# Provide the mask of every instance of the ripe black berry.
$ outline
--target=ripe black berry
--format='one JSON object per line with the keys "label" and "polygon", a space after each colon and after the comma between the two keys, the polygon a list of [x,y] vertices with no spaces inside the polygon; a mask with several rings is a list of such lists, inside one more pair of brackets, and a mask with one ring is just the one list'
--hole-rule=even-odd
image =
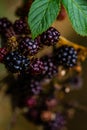
{"label": "ripe black berry", "polygon": [[42,57],[42,62],[43,60],[45,70],[43,71],[43,75],[44,75],[49,78],[51,78],[56,75],[58,71],[57,66],[56,66],[54,61],[52,57],[47,56],[43,56],[45,57]]}
{"label": "ripe black berry", "polygon": [[25,55],[33,55],[37,53],[39,48],[39,45],[37,41],[32,39],[29,37],[24,37],[19,44],[19,49],[21,52],[22,53]]}
{"label": "ripe black berry", "polygon": [[46,31],[47,32],[42,33],[41,38],[41,43],[48,46],[53,45],[54,45],[58,42],[60,34],[55,28],[51,27]]}
{"label": "ripe black berry", "polygon": [[37,74],[42,74],[42,73],[44,70],[44,64],[41,59],[36,59],[38,58],[34,59],[33,59],[30,64],[30,69],[32,74],[39,75]]}
{"label": "ripe black berry", "polygon": [[13,26],[16,33],[17,34],[29,34],[30,32],[27,21],[26,19],[21,19],[23,18],[20,19],[15,21],[14,25]]}
{"label": "ripe black berry", "polygon": [[6,68],[10,71],[14,73],[18,72],[19,71],[24,71],[28,68],[29,64],[29,59],[28,59],[24,56],[18,55],[20,54],[16,51],[12,52],[11,52],[6,55],[4,61]]}
{"label": "ripe black berry", "polygon": [[9,52],[7,50],[4,46],[4,48],[0,48],[0,62],[3,62],[4,60],[5,55]]}
{"label": "ripe black berry", "polygon": [[6,18],[0,18],[0,33],[3,33],[5,29],[6,29],[12,26],[12,23]]}
{"label": "ripe black berry", "polygon": [[40,93],[42,89],[42,87],[40,81],[36,79],[31,79],[29,83],[29,86],[32,94],[36,95],[40,94]]}
{"label": "ripe black berry", "polygon": [[74,67],[72,66],[76,65],[77,61],[77,52],[74,48],[70,46],[65,45],[60,47],[56,50],[56,54],[55,59],[59,65],[61,65],[65,67]]}

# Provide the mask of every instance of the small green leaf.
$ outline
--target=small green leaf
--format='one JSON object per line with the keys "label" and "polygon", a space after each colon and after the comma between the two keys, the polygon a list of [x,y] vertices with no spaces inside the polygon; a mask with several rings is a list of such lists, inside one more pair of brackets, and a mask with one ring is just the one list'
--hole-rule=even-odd
{"label": "small green leaf", "polygon": [[62,0],[64,5],[66,9],[70,19],[73,27],[77,33],[83,36],[87,36],[87,0]]}
{"label": "small green leaf", "polygon": [[33,39],[34,38],[38,36],[40,34],[47,30],[52,24],[56,18],[58,14],[58,13],[60,10],[60,0],[35,0],[32,5],[30,9],[29,15],[28,17],[28,21],[31,31]]}

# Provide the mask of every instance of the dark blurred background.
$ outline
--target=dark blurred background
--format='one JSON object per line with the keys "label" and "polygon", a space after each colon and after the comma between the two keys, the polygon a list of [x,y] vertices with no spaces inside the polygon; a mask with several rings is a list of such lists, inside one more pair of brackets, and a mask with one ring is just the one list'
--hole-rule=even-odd
{"label": "dark blurred background", "polygon": [[[72,27],[70,22],[67,16],[66,19],[64,21],[60,22],[56,21],[54,24],[55,27],[60,31],[63,36],[72,41],[87,47],[87,37],[82,37],[76,34]],[[10,101],[9,97],[4,97],[3,91],[0,91],[0,130],[6,130],[6,126],[7,128],[11,118],[11,115],[12,114],[11,111]],[[87,59],[83,64],[83,86],[80,90],[71,92],[68,96],[69,99],[73,99],[78,100],[81,105],[87,107]],[[21,3],[22,0],[0,0],[0,17],[6,16],[7,17],[11,20],[13,21],[17,18],[14,14],[16,7],[18,7]],[[78,110],[75,114],[75,117],[71,120],[69,122],[68,126],[68,130],[87,130],[87,109],[86,111],[82,111]],[[17,122],[15,127],[11,130],[27,130],[32,128],[32,129],[36,130],[36,127],[35,127],[24,119],[22,116],[18,116]],[[1,82],[7,75],[7,73],[3,65],[0,65],[0,86],[6,86],[6,84],[2,82]],[[3,88],[4,90],[4,87]]]}

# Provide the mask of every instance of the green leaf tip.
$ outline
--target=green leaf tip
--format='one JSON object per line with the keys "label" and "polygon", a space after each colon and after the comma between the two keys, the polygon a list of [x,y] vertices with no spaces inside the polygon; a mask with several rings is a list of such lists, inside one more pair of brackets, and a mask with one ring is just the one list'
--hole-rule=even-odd
{"label": "green leaf tip", "polygon": [[30,7],[30,11],[28,15],[28,23],[30,27],[32,35],[32,37],[33,39],[48,29],[52,24],[56,18],[58,14],[58,13],[60,10],[60,0],[35,0],[32,4],[31,9]]}

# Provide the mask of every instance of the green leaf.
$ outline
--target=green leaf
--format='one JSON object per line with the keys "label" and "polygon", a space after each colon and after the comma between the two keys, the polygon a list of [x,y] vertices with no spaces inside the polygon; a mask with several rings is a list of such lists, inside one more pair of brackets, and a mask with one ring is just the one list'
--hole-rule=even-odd
{"label": "green leaf", "polygon": [[30,9],[30,11],[28,17],[28,21],[31,31],[33,39],[34,38],[38,36],[40,34],[47,30],[52,24],[56,18],[58,14],[58,13],[60,10],[60,0],[35,0],[32,5]]}
{"label": "green leaf", "polygon": [[87,36],[87,0],[62,0],[63,3],[66,9],[70,19],[73,27],[77,33],[83,36]]}

